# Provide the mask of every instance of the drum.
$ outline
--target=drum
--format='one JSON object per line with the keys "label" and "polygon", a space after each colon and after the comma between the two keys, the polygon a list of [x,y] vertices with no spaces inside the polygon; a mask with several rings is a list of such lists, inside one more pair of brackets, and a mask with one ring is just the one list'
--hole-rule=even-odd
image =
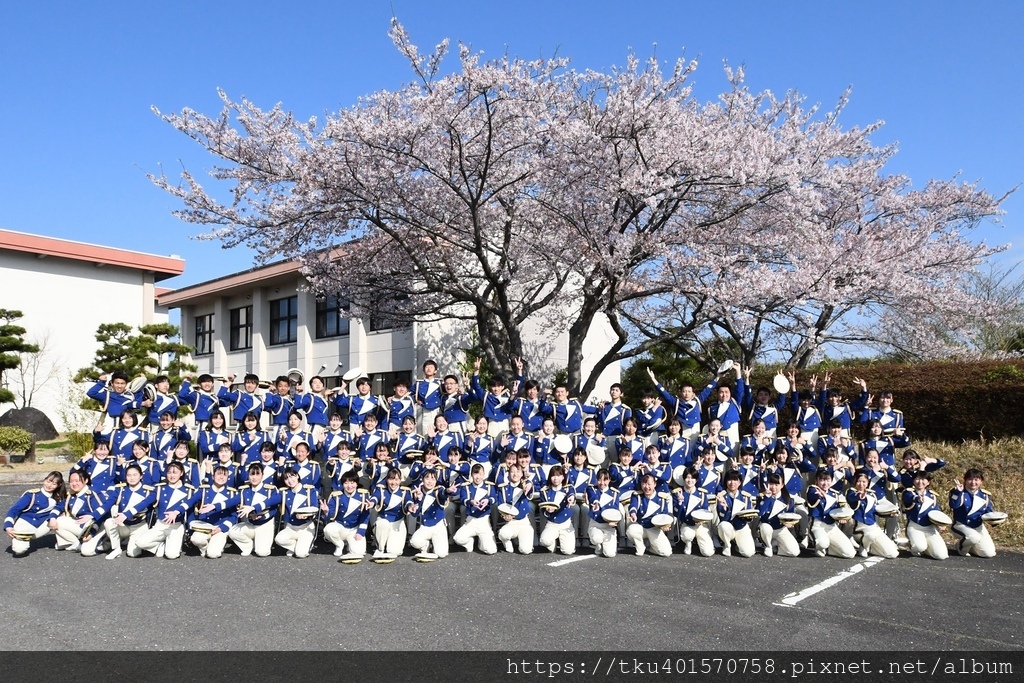
{"label": "drum", "polygon": [[144,375],[141,375],[131,380],[127,387],[127,391],[134,394],[143,391],[148,381]]}
{"label": "drum", "polygon": [[773,380],[773,385],[775,389],[779,394],[784,395],[789,393],[791,389],[789,380],[781,373],[778,373]]}
{"label": "drum", "polygon": [[350,382],[364,375],[362,368],[358,366],[352,368],[346,372],[342,376],[342,380],[346,382]]}
{"label": "drum", "polygon": [[421,552],[414,555],[413,559],[418,562],[425,563],[437,561],[438,557],[436,553],[428,552]]}
{"label": "drum", "polygon": [[551,502],[541,502],[538,507],[542,510],[546,512],[554,512],[558,510],[561,506],[557,503]]}
{"label": "drum", "polygon": [[344,564],[351,565],[360,563],[364,557],[360,554],[352,553],[348,553],[341,556],[339,561]]}
{"label": "drum", "polygon": [[718,374],[721,375],[733,369],[735,363],[731,360],[725,360],[718,368]]}
{"label": "drum", "polygon": [[506,515],[514,517],[518,515],[519,511],[517,507],[511,504],[507,503],[503,503],[498,506],[498,510],[502,515]]}
{"label": "drum", "polygon": [[687,468],[683,465],[679,465],[672,469],[672,477],[674,482],[682,487],[684,483],[684,475]]}
{"label": "drum", "polygon": [[573,446],[574,446],[572,437],[566,434],[561,434],[554,437],[552,445],[553,449],[560,454],[567,455],[573,451]]}
{"label": "drum", "polygon": [[606,452],[604,448],[595,444],[589,444],[586,449],[588,463],[593,466],[597,467],[602,465],[606,458]]}
{"label": "drum", "polygon": [[747,509],[734,513],[733,517],[740,519],[752,519],[759,516],[758,510],[754,509]]}

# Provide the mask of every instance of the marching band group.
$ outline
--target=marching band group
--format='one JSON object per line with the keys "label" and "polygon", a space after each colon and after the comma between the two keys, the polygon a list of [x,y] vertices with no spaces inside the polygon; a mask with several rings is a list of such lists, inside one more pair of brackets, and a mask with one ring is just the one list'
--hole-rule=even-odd
{"label": "marching band group", "polygon": [[[469,551],[532,553],[537,546],[569,555],[588,543],[598,556],[613,557],[620,549],[669,557],[678,543],[684,554],[721,555],[811,555],[897,557],[902,545],[911,555],[945,559],[949,552],[939,530],[951,526],[960,554],[991,558],[996,551],[986,526],[1004,521],[983,485],[982,471],[971,467],[948,495],[948,516],[930,485],[932,473],[946,464],[914,451],[890,391],[881,392],[877,409],[862,379],[858,396],[848,401],[828,381],[798,392],[794,375],[775,377],[774,388],[750,389],[750,369],[737,369],[733,387],[723,382],[735,365],[728,361],[698,394],[689,384],[673,395],[648,371],[655,390],[644,392],[637,410],[623,404],[621,386],[611,385],[610,400],[591,406],[569,397],[564,385],[547,392],[520,372],[510,388],[497,376],[482,386],[478,360],[472,378],[438,377],[436,362],[426,361],[419,381],[395,383],[393,397],[372,396],[369,380],[358,371],[346,374],[339,389],[327,390],[322,376],[312,377],[305,392],[301,376],[281,376],[265,391],[256,375],[247,374],[236,390],[233,376],[217,379],[207,374],[185,379],[175,395],[166,377],[131,382],[122,372],[101,379],[86,393],[101,403],[104,417],[94,435],[94,448],[64,475],[54,471],[10,508],[3,523],[15,557],[29,553],[31,540],[55,533],[57,550],[79,551],[82,555],[179,557],[186,540],[206,558],[220,557],[230,541],[242,555],[269,556],[276,544],[289,556],[306,557],[319,536],[332,545],[343,563],[359,563],[371,550],[374,562],[392,562],[412,547],[419,562],[446,557],[451,542]],[[854,442],[852,429],[867,424],[866,439]],[[189,427],[177,416],[182,405],[190,408]],[[471,419],[471,405],[482,405],[482,416]],[[780,421],[788,406],[793,418],[787,425]],[[741,421],[752,433],[739,436]],[[225,409],[237,426],[229,429]]]}

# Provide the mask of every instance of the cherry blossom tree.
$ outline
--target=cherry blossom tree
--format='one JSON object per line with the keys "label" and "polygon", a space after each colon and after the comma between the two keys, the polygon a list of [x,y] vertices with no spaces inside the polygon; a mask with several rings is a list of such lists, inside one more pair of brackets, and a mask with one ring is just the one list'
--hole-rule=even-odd
{"label": "cherry blossom tree", "polygon": [[[725,70],[729,88],[716,102],[697,103],[687,82],[697,63],[680,58],[666,71],[657,60],[628,59],[625,67],[606,73],[571,69],[567,60],[483,59],[460,44],[458,72],[441,74],[448,41],[423,56],[400,25],[393,23],[391,38],[413,68],[414,81],[394,91],[378,91],[339,113],[299,122],[279,104],[269,111],[222,93],[223,111],[215,118],[190,110],[160,115],[219,159],[212,178],[230,185],[231,196],[221,200],[187,171],[175,182],[161,174],[151,179],[185,204],[176,214],[187,221],[214,226],[207,236],[254,249],[262,261],[297,258],[314,293],[347,298],[356,317],[381,316],[397,322],[460,320],[474,325],[489,366],[507,372],[524,348],[521,330],[529,321],[569,330],[569,387],[587,395],[603,368],[669,340],[679,340],[695,353],[717,335],[742,348],[746,363],[771,350],[803,364],[823,344],[865,338],[856,317],[869,315],[895,331],[908,348],[925,345],[902,324],[922,311],[937,315],[967,301],[952,284],[993,251],[963,237],[978,222],[998,212],[998,200],[967,184],[935,183],[915,193],[904,178],[883,176],[882,166],[895,150],[871,145],[874,126],[844,130],[837,124],[844,102],[823,115],[794,94],[749,93],[740,71]],[[609,324],[615,341],[583,377],[583,339],[598,324]]]}

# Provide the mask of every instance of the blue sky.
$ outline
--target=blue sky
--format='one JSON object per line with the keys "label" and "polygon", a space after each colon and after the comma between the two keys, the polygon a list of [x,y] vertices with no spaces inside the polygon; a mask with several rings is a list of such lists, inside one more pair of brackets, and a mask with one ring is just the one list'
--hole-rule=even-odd
{"label": "blue sky", "polygon": [[[205,229],[173,218],[174,200],[148,183],[146,172],[208,169],[213,160],[149,111],[152,105],[169,112],[188,106],[212,115],[219,111],[218,87],[268,108],[279,102],[302,118],[351,106],[361,94],[398,87],[412,76],[386,35],[393,11],[425,50],[447,36],[495,58],[504,52],[523,57],[568,56],[576,69],[604,69],[624,63],[629,50],[671,61],[682,54],[701,59],[694,83],[699,100],[712,99],[726,87],[721,64],[744,65],[751,89],[796,90],[829,108],[849,85],[854,92],[841,121],[847,127],[884,120],[887,125],[873,138],[879,145],[898,140],[901,150],[886,170],[909,175],[918,187],[930,178],[964,177],[999,195],[1024,182],[1024,80],[1019,71],[1024,62],[1024,2],[880,2],[540,2],[422,1],[289,3],[181,0],[175,3],[7,2],[0,4],[0,227],[161,254],[177,254],[186,259],[186,274],[165,284],[182,287],[252,266],[252,253],[190,238]],[[978,233],[989,243],[1013,243],[1007,262],[1024,259],[1024,193],[1007,199],[1003,222]]]}

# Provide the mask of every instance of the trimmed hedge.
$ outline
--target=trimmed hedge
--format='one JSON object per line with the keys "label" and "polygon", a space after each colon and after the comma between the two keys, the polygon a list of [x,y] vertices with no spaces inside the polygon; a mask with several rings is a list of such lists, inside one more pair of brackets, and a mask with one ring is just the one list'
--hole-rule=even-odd
{"label": "trimmed hedge", "polygon": [[[904,413],[908,434],[913,438],[941,441],[986,440],[1024,435],[1024,360],[1005,361],[935,362],[911,364],[883,363],[859,366],[842,366],[831,369],[830,387],[842,389],[848,401],[859,395],[860,389],[853,381],[854,376],[864,379],[873,398],[873,406],[878,408],[878,396],[883,389],[890,389],[894,395],[893,407]],[[796,376],[798,389],[806,389],[811,375],[818,374],[820,387],[825,370],[799,371]],[[750,380],[755,386],[770,385],[774,370],[770,373],[754,372]]]}

